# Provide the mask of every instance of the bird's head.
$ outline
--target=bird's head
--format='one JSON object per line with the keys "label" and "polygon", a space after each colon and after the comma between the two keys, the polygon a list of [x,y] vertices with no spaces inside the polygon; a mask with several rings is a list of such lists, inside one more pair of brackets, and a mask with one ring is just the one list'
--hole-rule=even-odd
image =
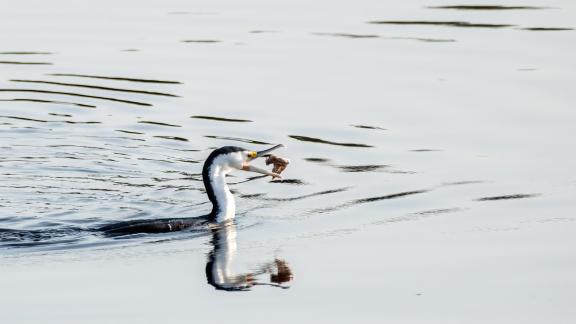
{"label": "bird's head", "polygon": [[220,166],[227,173],[234,169],[254,172],[271,176],[274,178],[281,178],[280,175],[257,167],[250,164],[250,162],[258,158],[268,156],[270,152],[285,146],[282,143],[271,148],[260,151],[254,151],[248,150],[238,147],[223,147],[213,151],[210,157],[208,158],[206,166],[213,165]]}

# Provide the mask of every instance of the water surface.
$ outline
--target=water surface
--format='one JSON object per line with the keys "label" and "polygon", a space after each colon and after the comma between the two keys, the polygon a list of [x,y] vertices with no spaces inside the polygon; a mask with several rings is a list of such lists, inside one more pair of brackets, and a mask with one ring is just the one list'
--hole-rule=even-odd
{"label": "water surface", "polygon": [[[223,320],[293,321],[449,323],[474,322],[567,323],[576,318],[573,307],[576,161],[572,140],[576,135],[573,102],[576,6],[568,1],[486,4],[416,1],[389,3],[367,0],[352,2],[244,2],[136,1],[85,3],[60,0],[9,3],[0,13],[3,40],[0,50],[0,300],[1,320],[8,322],[125,322],[210,320],[215,310]],[[277,153],[292,160],[280,182],[237,171],[229,179],[239,207],[233,227],[121,238],[107,237],[92,229],[117,221],[203,215],[210,211],[201,180],[202,162],[214,148],[230,144],[257,151],[280,142],[288,147]]]}

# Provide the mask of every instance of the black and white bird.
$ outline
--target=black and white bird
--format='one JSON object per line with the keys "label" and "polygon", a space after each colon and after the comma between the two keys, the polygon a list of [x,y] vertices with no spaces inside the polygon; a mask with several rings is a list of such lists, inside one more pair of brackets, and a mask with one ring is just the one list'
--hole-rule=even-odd
{"label": "black and white bird", "polygon": [[154,219],[126,221],[104,226],[98,229],[108,235],[123,235],[141,233],[159,233],[177,231],[194,227],[199,227],[214,223],[222,223],[231,220],[235,217],[236,206],[234,197],[229,188],[226,181],[226,175],[235,170],[249,171],[281,179],[281,175],[257,167],[250,164],[252,160],[265,156],[275,150],[284,146],[280,144],[269,149],[261,151],[251,151],[239,147],[227,146],[216,149],[208,156],[203,166],[202,176],[205,189],[212,206],[211,212],[207,215],[194,217]]}

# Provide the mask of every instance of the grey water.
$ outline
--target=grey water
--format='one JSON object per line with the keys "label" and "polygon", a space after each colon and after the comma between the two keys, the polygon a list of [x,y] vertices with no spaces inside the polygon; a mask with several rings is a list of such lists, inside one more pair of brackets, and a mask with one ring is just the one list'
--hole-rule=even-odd
{"label": "grey water", "polygon": [[[0,320],[12,323],[55,322],[186,322],[211,319],[291,322],[295,321],[435,323],[570,323],[574,320],[576,205],[575,96],[576,5],[569,1],[457,2],[411,0],[402,2],[345,1],[102,1],[95,3],[28,0],[4,4],[0,13],[0,282]],[[282,180],[264,179],[237,170],[228,180],[237,202],[236,222],[228,228],[109,238],[93,229],[119,221],[206,215],[211,209],[201,181],[202,164],[213,149],[230,144],[257,151],[279,143],[287,145],[278,154],[291,160]]]}

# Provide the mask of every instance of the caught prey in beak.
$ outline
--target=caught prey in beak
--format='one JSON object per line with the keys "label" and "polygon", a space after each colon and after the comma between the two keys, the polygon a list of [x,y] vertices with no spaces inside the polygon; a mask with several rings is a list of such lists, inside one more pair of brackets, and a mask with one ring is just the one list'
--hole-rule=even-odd
{"label": "caught prey in beak", "polygon": [[250,161],[256,158],[267,156],[269,156],[269,153],[279,148],[285,147],[282,143],[271,148],[257,152],[255,151],[248,152],[247,156],[247,160],[242,164],[242,170],[254,172],[266,175],[272,176],[273,179],[282,179],[279,173],[269,171],[249,164]]}

